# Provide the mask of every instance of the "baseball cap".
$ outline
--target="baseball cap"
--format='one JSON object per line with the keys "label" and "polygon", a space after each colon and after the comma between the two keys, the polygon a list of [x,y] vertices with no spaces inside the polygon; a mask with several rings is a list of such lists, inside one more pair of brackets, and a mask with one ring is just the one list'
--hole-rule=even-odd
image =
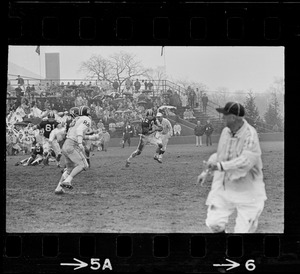
{"label": "baseball cap", "polygon": [[245,110],[244,105],[243,107],[240,103],[234,102],[227,102],[224,108],[216,108],[217,111],[225,115],[232,114],[237,115],[235,116],[243,117],[245,114]]}
{"label": "baseball cap", "polygon": [[164,115],[160,112],[159,111],[156,115],[156,117],[162,117]]}

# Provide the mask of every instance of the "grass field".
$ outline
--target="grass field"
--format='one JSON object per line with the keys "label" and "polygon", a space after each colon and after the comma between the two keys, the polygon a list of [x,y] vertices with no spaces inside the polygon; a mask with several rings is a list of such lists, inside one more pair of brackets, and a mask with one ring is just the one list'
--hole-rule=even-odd
{"label": "grass field", "polygon": [[[125,168],[125,160],[136,147],[110,147],[107,152],[93,152],[91,159],[91,168],[77,176],[73,181],[74,190],[67,190],[64,195],[55,195],[54,190],[61,175],[61,170],[54,165],[30,167],[14,166],[17,161],[25,156],[8,156],[6,165],[6,232],[57,232],[102,233],[106,232],[129,233],[209,233],[205,225],[206,211],[205,201],[211,185],[201,187],[196,184],[196,179],[201,170],[202,161],[207,159],[216,149],[216,144],[210,147],[196,147],[191,144],[169,145],[163,159],[163,164],[156,163],[153,158],[155,147],[151,146],[146,147],[141,155],[133,159],[130,168]],[[263,153],[264,174],[268,199],[259,221],[258,233],[282,233],[284,226],[284,142],[260,142]],[[231,217],[227,231],[232,232],[234,221]]]}

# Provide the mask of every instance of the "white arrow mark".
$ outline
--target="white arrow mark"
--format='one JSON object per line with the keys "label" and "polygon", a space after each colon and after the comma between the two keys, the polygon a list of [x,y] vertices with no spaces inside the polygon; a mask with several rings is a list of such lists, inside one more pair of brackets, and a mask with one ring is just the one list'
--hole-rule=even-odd
{"label": "white arrow mark", "polygon": [[228,259],[225,259],[230,262],[232,263],[228,264],[213,264],[213,266],[229,266],[231,267],[225,270],[228,271],[239,266],[240,266],[240,264],[235,262]]}
{"label": "white arrow mark", "polygon": [[78,262],[79,263],[62,263],[59,265],[70,266],[78,266],[73,270],[75,270],[88,266],[88,264],[79,260],[75,258],[73,258],[74,260]]}

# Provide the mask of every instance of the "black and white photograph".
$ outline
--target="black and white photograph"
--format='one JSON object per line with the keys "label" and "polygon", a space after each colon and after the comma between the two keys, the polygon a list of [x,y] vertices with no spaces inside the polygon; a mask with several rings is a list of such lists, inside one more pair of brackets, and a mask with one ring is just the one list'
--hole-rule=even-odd
{"label": "black and white photograph", "polygon": [[8,60],[6,106],[6,183],[4,189],[6,196],[6,233],[284,233],[284,99],[285,95],[284,72],[284,47],[280,46],[206,46],[47,46],[43,45],[19,46],[9,45],[8,50]]}

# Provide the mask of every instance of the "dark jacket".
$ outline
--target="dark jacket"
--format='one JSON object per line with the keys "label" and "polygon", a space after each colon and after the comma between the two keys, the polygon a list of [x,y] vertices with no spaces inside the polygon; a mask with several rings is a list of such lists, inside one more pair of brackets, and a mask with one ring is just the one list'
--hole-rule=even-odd
{"label": "dark jacket", "polygon": [[202,99],[202,103],[205,105],[207,105],[208,101],[208,97],[207,96],[203,96]]}
{"label": "dark jacket", "polygon": [[212,124],[208,123],[210,124],[207,124],[204,126],[205,130],[205,134],[207,135],[211,135],[212,134],[214,130],[212,126]]}
{"label": "dark jacket", "polygon": [[202,136],[204,134],[205,128],[205,127],[201,125],[199,127],[198,125],[194,128],[194,132],[196,136]]}

